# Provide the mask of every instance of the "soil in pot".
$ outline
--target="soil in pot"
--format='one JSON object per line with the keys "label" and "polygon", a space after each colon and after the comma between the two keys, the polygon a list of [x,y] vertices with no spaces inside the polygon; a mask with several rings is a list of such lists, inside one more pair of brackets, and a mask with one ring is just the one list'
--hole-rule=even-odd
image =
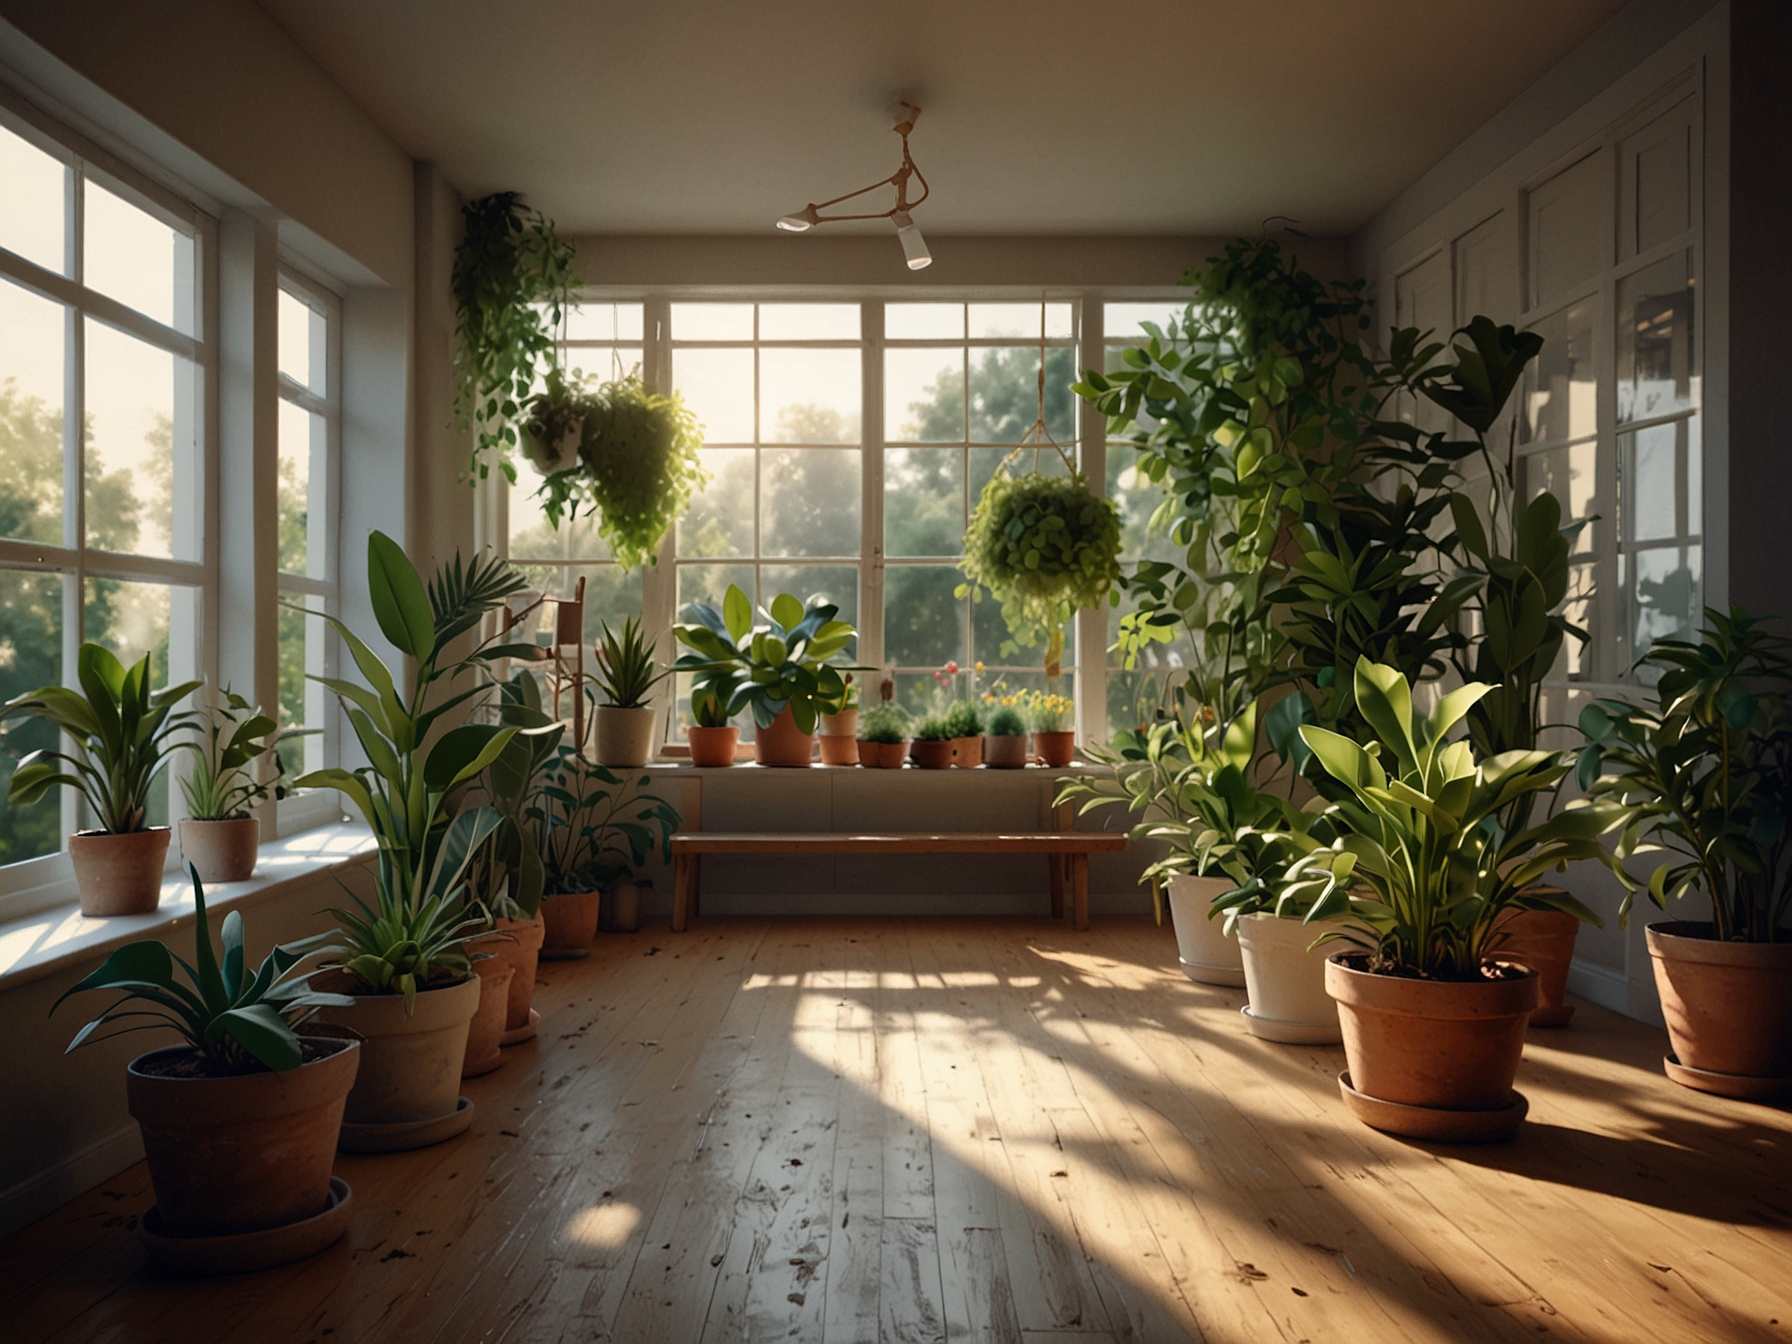
{"label": "soil in pot", "polygon": [[592,942],[596,934],[600,912],[601,891],[559,893],[544,896],[539,907],[544,924],[544,939],[540,953],[541,958],[549,960],[581,959],[589,955]]}
{"label": "soil in pot", "polygon": [[983,738],[979,736],[952,739],[954,766],[960,768],[976,768],[982,765],[983,753]]}
{"label": "soil in pot", "polygon": [[894,743],[876,743],[860,740],[858,744],[859,760],[862,767],[873,768],[900,769],[907,758],[910,744],[906,741]]}
{"label": "soil in pot", "polygon": [[1071,764],[1075,749],[1075,730],[1033,732],[1032,737],[1035,752],[1047,767],[1065,767]]}
{"label": "soil in pot", "polygon": [[178,827],[181,859],[195,866],[202,881],[207,884],[243,881],[252,876],[256,862],[261,829],[259,820],[252,816],[222,820],[181,820]]}
{"label": "soil in pot", "polygon": [[1566,984],[1581,921],[1573,915],[1557,911],[1521,911],[1500,926],[1506,938],[1493,949],[1493,959],[1528,966],[1538,972],[1540,1004],[1529,1020],[1532,1027],[1564,1027],[1574,1015],[1575,1007],[1565,1002]]}
{"label": "soil in pot", "polygon": [[757,728],[754,741],[755,759],[760,766],[785,767],[808,767],[812,763],[814,735],[801,733],[796,726],[790,709],[786,707],[777,717],[769,728]]}
{"label": "soil in pot", "polygon": [[507,1034],[527,1028],[531,1019],[532,997],[539,955],[545,936],[545,926],[541,915],[529,920],[499,919],[494,922],[494,932],[471,941],[466,948],[469,956],[483,952],[498,956],[513,968],[514,974],[509,986],[505,1028]]}
{"label": "soil in pot", "polygon": [[171,835],[169,827],[154,827],[138,832],[115,834],[102,831],[81,831],[69,837],[68,850],[76,876],[81,912],[86,917],[112,917],[154,913],[158,905]]}
{"label": "soil in pot", "polygon": [[175,1237],[238,1235],[286,1225],[314,1217],[325,1208],[343,1110],[361,1062],[361,1047],[354,1041],[307,1036],[302,1039],[306,1061],[295,1070],[207,1077],[202,1058],[188,1046],[168,1047],[143,1054],[127,1068],[127,1107],[140,1126],[163,1231]]}
{"label": "soil in pot", "polygon": [[[1675,1080],[1709,1091],[1746,1092],[1753,1098],[1792,1094],[1792,931],[1782,931],[1780,943],[1719,942],[1709,922],[1661,921],[1647,926],[1646,935],[1674,1059],[1682,1067]],[[1725,1083],[1725,1076],[1757,1082],[1753,1088]]]}
{"label": "soil in pot", "polygon": [[1167,897],[1182,970],[1189,979],[1198,983],[1228,987],[1242,987],[1245,981],[1241,949],[1236,939],[1225,935],[1221,918],[1207,918],[1213,900],[1236,886],[1230,879],[1176,875],[1167,883]]}
{"label": "soil in pot", "polygon": [[598,763],[608,767],[623,768],[638,768],[646,765],[650,757],[655,711],[647,706],[625,708],[605,705],[595,708],[595,750]]}
{"label": "soil in pot", "polygon": [[824,733],[818,737],[821,764],[827,766],[856,766],[859,762],[858,744],[855,736]]}
{"label": "soil in pot", "polygon": [[686,734],[693,766],[724,767],[733,765],[739,737],[739,727],[730,725],[723,727],[687,727]]}
{"label": "soil in pot", "polygon": [[501,1039],[506,1029],[509,985],[515,973],[514,968],[500,957],[485,953],[472,959],[472,967],[480,982],[480,998],[478,1007],[470,1023],[461,1074],[463,1078],[480,1076],[498,1068],[503,1062]]}
{"label": "soil in pot", "polygon": [[1299,1044],[1329,1044],[1342,1040],[1338,1011],[1325,986],[1325,964],[1332,946],[1310,947],[1324,933],[1324,925],[1311,925],[1265,913],[1246,915],[1238,921],[1236,934],[1242,960],[1248,1003],[1244,1011],[1253,1034],[1272,1041]]}
{"label": "soil in pot", "polygon": [[910,755],[917,767],[923,769],[948,769],[953,764],[953,742],[949,740],[926,741],[917,739],[910,743]]}
{"label": "soil in pot", "polygon": [[1419,1109],[1503,1111],[1509,1108],[1529,1016],[1538,1002],[1538,976],[1533,970],[1504,963],[1491,964],[1477,981],[1452,982],[1370,972],[1362,954],[1338,954],[1325,963],[1326,988],[1337,1004],[1353,1090],[1371,1098]]}
{"label": "soil in pot", "polygon": [[982,745],[982,763],[990,768],[1013,769],[1025,767],[1030,757],[1028,739],[1023,736],[985,736]]}
{"label": "soil in pot", "polygon": [[[417,992],[414,1010],[408,1014],[401,994],[358,994],[352,1007],[326,1007],[318,1013],[318,1021],[353,1030],[362,1040],[362,1060],[355,1084],[347,1099],[343,1119],[349,1125],[392,1125],[431,1121],[456,1112],[471,1020],[477,1011],[481,994],[479,977],[470,974],[456,983]],[[357,983],[345,971],[316,977],[312,984],[343,993]]]}

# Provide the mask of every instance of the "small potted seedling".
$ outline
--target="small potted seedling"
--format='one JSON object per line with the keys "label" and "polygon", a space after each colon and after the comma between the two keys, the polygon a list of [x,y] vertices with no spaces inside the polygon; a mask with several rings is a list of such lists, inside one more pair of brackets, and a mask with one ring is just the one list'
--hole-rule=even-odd
{"label": "small potted seedling", "polygon": [[595,649],[597,669],[592,678],[604,698],[595,711],[596,756],[600,764],[620,768],[644,767],[650,757],[655,710],[646,702],[656,684],[669,674],[657,670],[651,646],[634,617],[628,617],[619,636],[605,623]]}
{"label": "small potted seedling", "polygon": [[[247,880],[256,864],[261,825],[253,810],[285,792],[277,782],[283,768],[276,750],[281,742],[302,735],[305,729],[275,733],[276,721],[264,714],[252,711],[247,701],[227,687],[195,711],[196,759],[190,773],[179,781],[190,814],[178,824],[181,853],[204,882],[221,883]],[[255,766],[272,752],[274,779],[256,779]]]}
{"label": "small potted seedling", "polygon": [[981,708],[974,700],[961,699],[954,702],[946,712],[946,723],[953,745],[953,763],[960,768],[973,768],[982,765],[984,720]]}
{"label": "small potted seedling", "polygon": [[858,730],[859,710],[858,706],[859,694],[851,672],[844,676],[844,688],[836,708],[832,713],[824,709],[820,717],[818,739],[822,765],[841,766],[855,765],[858,760],[856,738]]}
{"label": "small potted seedling", "polygon": [[989,714],[982,746],[982,759],[984,764],[992,768],[1012,769],[1025,767],[1030,757],[1026,722],[1019,709],[1009,703],[996,706]]}
{"label": "small potted seedling", "polygon": [[942,712],[926,714],[914,726],[910,754],[916,766],[923,769],[948,769],[953,763],[952,730],[946,714]]}
{"label": "small potted seedling", "polygon": [[859,761],[862,766],[870,768],[901,768],[908,753],[909,741],[909,716],[894,701],[884,701],[863,711],[860,716],[858,734]]}

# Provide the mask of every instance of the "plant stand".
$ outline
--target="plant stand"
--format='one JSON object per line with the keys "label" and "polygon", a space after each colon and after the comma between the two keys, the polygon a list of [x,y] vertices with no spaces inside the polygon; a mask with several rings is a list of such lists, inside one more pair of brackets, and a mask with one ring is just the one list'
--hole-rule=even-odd
{"label": "plant stand", "polygon": [[279,1227],[232,1235],[187,1237],[171,1236],[163,1229],[158,1207],[153,1205],[138,1218],[137,1233],[152,1265],[164,1273],[199,1276],[246,1273],[271,1268],[315,1255],[343,1237],[354,1213],[351,1187],[339,1177],[331,1177],[325,1208],[313,1216]]}

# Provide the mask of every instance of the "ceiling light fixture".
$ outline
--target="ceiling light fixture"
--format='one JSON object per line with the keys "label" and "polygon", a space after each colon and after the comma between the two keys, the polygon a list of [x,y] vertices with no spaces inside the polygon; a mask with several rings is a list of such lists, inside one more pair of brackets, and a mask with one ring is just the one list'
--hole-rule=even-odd
{"label": "ceiling light fixture", "polygon": [[[897,103],[895,131],[902,138],[902,164],[894,174],[869,186],[820,203],[808,203],[802,210],[776,220],[776,228],[787,232],[802,233],[819,223],[889,218],[896,227],[909,269],[920,270],[931,264],[932,258],[920,231],[909,214],[912,208],[927,199],[931,190],[910,156],[908,138],[920,114],[919,108],[904,100]],[[830,207],[880,189],[886,186],[895,187],[895,205],[887,211],[866,213],[825,215],[820,212]],[[921,194],[911,201],[907,195],[910,178],[919,183]]]}

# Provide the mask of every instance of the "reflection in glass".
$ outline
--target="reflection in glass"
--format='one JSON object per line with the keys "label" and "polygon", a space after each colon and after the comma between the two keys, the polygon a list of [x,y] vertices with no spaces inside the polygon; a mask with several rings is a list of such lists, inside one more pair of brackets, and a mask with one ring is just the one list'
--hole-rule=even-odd
{"label": "reflection in glass", "polygon": [[747,348],[690,349],[681,347],[674,351],[674,384],[702,425],[705,442],[715,444],[754,443],[754,351]]}
{"label": "reflection in glass", "polygon": [[670,309],[670,334],[675,341],[751,340],[754,335],[754,306],[750,303],[674,303]]}
{"label": "reflection in glass", "polygon": [[1620,463],[1626,479],[1628,508],[1624,529],[1626,543],[1667,540],[1699,531],[1697,516],[1688,509],[1688,519],[1683,525],[1681,509],[1688,496],[1688,480],[1694,466],[1689,420],[1682,419],[1619,435],[1618,442]]}
{"label": "reflection in glass", "polygon": [[695,497],[677,527],[677,546],[679,556],[708,558],[753,555],[755,498],[754,449],[700,449],[700,459],[713,478],[707,488]]}
{"label": "reflection in glass", "polygon": [[69,169],[64,163],[0,125],[0,182],[6,185],[0,193],[0,246],[50,271],[67,275],[65,252],[65,206]]}
{"label": "reflection in glass", "polygon": [[861,390],[861,356],[857,349],[766,348],[760,352],[760,442],[854,444],[860,442]]}
{"label": "reflection in glass", "polygon": [[1635,552],[1629,557],[1634,570],[1632,646],[1633,656],[1640,656],[1655,639],[1689,636],[1699,626],[1702,552],[1699,545],[1651,548]]}
{"label": "reflection in glass", "polygon": [[965,526],[964,451],[957,448],[886,449],[885,453],[884,542],[887,556],[955,556],[960,553]]}
{"label": "reflection in glass", "polygon": [[[46,685],[62,684],[63,579],[58,575],[0,569],[0,704]],[[59,789],[54,789],[32,807],[0,806],[0,866],[59,851],[62,838]],[[0,734],[0,798],[4,795],[19,760],[37,749],[56,749],[59,736],[53,724],[33,719],[8,720]]]}
{"label": "reflection in glass", "polygon": [[0,278],[0,536],[56,545],[63,541],[64,416],[63,412],[65,308]]}
{"label": "reflection in glass", "polygon": [[1533,324],[1531,330],[1544,338],[1544,348],[1525,374],[1520,430],[1522,442],[1533,442],[1588,437],[1596,432],[1597,403],[1593,348],[1594,302],[1588,299]]}
{"label": "reflection in glass", "polygon": [[966,663],[968,600],[954,598],[954,589],[964,579],[955,566],[900,565],[887,568],[885,575],[885,660],[907,667],[938,667],[951,660]]}
{"label": "reflection in glass", "polygon": [[962,339],[965,334],[965,313],[963,303],[892,303],[885,306],[885,339]]}
{"label": "reflection in glass", "polygon": [[1620,423],[1682,411],[1692,407],[1694,293],[1690,251],[1667,258],[1617,282],[1617,338],[1618,418]]}
{"label": "reflection in glass", "polygon": [[197,559],[195,378],[191,363],[90,318],[86,324],[86,392],[89,434],[86,471],[87,540],[91,546],[152,556]]}
{"label": "reflection in glass", "polygon": [[84,191],[85,244],[83,254],[83,280],[89,286],[170,327],[193,334],[193,240],[100,184],[89,176]]}
{"label": "reflection in glass", "polygon": [[964,375],[965,351],[961,348],[940,349],[886,349],[885,354],[885,434],[887,442],[938,442],[963,443],[965,434]]}
{"label": "reflection in glass", "polygon": [[860,453],[857,449],[792,448],[762,450],[761,467],[762,555],[855,557],[859,551],[861,490]]}

